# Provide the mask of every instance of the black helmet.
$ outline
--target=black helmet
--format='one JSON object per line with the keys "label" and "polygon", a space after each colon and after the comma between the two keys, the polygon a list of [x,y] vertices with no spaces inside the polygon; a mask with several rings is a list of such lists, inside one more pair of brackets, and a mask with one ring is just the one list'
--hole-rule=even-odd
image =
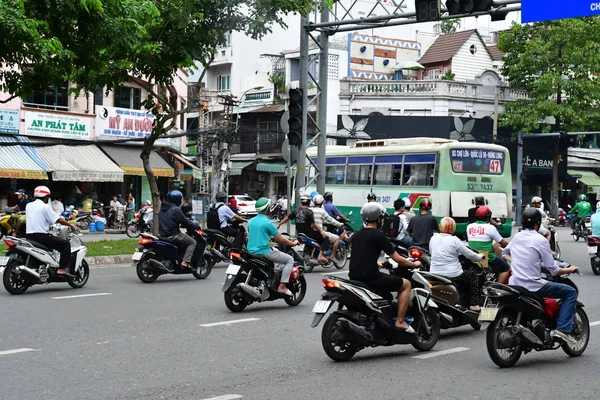
{"label": "black helmet", "polygon": [[215,197],[217,202],[226,202],[228,197],[226,193],[224,192],[218,192]]}
{"label": "black helmet", "polygon": [[524,229],[534,229],[536,223],[541,223],[542,215],[539,209],[532,207],[528,207],[523,211],[522,218],[522,225]]}
{"label": "black helmet", "polygon": [[371,191],[367,196],[367,201],[376,200],[376,195]]}
{"label": "black helmet", "polygon": [[329,192],[325,192],[323,196],[326,202],[327,201],[332,202],[333,200],[333,193],[328,191]]}
{"label": "black helmet", "polygon": [[431,210],[432,206],[432,203],[430,199],[428,198],[421,200],[419,207],[420,210]]}
{"label": "black helmet", "polygon": [[301,204],[304,205],[309,205],[311,201],[311,197],[305,194],[300,197]]}
{"label": "black helmet", "polygon": [[167,194],[167,198],[168,202],[176,206],[180,206],[182,202],[183,198],[183,197],[182,193],[178,190],[172,190]]}

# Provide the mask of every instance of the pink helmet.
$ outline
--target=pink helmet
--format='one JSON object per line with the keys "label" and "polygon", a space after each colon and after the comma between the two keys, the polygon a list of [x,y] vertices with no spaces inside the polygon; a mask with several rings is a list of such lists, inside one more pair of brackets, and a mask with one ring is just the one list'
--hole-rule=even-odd
{"label": "pink helmet", "polygon": [[42,198],[50,195],[51,193],[49,188],[45,186],[39,186],[34,189],[34,197],[37,198]]}

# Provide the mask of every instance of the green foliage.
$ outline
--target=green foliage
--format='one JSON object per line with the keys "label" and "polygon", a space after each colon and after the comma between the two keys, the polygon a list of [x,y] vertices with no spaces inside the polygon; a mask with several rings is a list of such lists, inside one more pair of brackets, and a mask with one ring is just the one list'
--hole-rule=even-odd
{"label": "green foliage", "polygon": [[442,80],[446,80],[450,81],[454,80],[455,76],[451,69],[448,69],[441,78]]}
{"label": "green foliage", "polygon": [[505,103],[501,123],[526,132],[537,130],[548,131],[553,127],[542,123],[545,118],[551,116],[555,117],[560,129],[571,130],[597,130],[600,126],[600,111],[597,106],[600,99],[600,87],[598,79],[600,72],[600,19],[596,17],[571,19],[524,25],[515,24],[500,36],[498,48],[505,53],[502,73],[508,80],[511,88],[524,89],[528,94],[528,98]]}
{"label": "green foliage", "polygon": [[440,32],[445,35],[445,34],[449,34],[456,33],[459,28],[460,28],[461,22],[459,18],[443,20],[440,23]]}

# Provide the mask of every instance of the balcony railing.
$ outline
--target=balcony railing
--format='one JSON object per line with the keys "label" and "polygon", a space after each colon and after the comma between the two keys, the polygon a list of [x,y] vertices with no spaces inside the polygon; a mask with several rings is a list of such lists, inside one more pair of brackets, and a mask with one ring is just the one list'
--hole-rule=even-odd
{"label": "balcony railing", "polygon": [[285,139],[285,134],[282,132],[260,132],[258,135],[246,134],[240,138],[239,149],[239,153],[245,154],[249,154],[253,153],[259,155],[281,155],[281,149]]}

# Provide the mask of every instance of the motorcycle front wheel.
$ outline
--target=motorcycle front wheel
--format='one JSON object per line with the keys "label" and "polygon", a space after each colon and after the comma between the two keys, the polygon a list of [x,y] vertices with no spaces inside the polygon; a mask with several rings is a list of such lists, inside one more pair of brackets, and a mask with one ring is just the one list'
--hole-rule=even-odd
{"label": "motorcycle front wheel", "polygon": [[411,345],[416,349],[420,351],[428,351],[432,349],[436,344],[440,337],[441,323],[438,315],[436,311],[432,308],[428,308],[424,314],[424,318],[423,322],[427,324],[430,330],[429,336],[425,337],[425,331],[422,325],[420,325],[416,333],[417,335],[417,341]]}
{"label": "motorcycle front wheel", "polygon": [[205,253],[202,257],[202,259],[199,264],[197,269],[192,272],[193,276],[197,279],[203,279],[207,278],[210,274],[215,263],[213,259],[209,255]]}
{"label": "motorcycle front wheel", "polygon": [[338,320],[340,316],[336,314],[330,314],[324,324],[321,335],[322,345],[325,352],[331,359],[337,362],[342,362],[350,360],[355,355],[358,350],[358,347],[344,340],[340,331]]}
{"label": "motorcycle front wheel", "polygon": [[10,294],[15,295],[22,294],[26,292],[30,285],[27,279],[24,279],[23,276],[25,276],[23,272],[19,273],[15,270],[18,268],[21,263],[17,260],[13,259],[6,267],[4,271],[3,278],[3,283],[5,288]]}
{"label": "motorcycle front wheel", "polygon": [[591,266],[592,270],[595,275],[600,275],[600,258],[596,254],[593,258],[591,258]]}
{"label": "motorcycle front wheel", "polygon": [[575,338],[576,342],[572,344],[564,343],[562,344],[562,348],[565,353],[571,357],[581,356],[587,347],[589,340],[590,329],[589,320],[585,311],[581,308],[577,308],[576,310],[574,323],[572,336]]}
{"label": "motorcycle front wheel", "polygon": [[152,255],[146,254],[138,261],[136,268],[137,275],[140,280],[144,283],[152,283],[161,275],[157,272],[152,270],[151,266],[149,265],[149,261]]}
{"label": "motorcycle front wheel", "polygon": [[140,236],[140,232],[136,223],[130,223],[127,227],[126,232],[127,236],[131,238],[136,238]]}
{"label": "motorcycle front wheel", "polygon": [[521,344],[516,344],[511,347],[500,341],[510,341],[514,335],[510,332],[510,328],[514,325],[516,319],[514,313],[509,310],[502,310],[496,318],[491,324],[487,330],[486,339],[486,346],[490,357],[495,364],[502,368],[511,367],[520,359],[522,352],[522,348]]}
{"label": "motorcycle front wheel", "polygon": [[74,278],[68,281],[68,284],[73,288],[78,289],[84,287],[88,280],[89,280],[89,276],[90,272],[89,267],[87,261],[83,260],[79,271]]}

